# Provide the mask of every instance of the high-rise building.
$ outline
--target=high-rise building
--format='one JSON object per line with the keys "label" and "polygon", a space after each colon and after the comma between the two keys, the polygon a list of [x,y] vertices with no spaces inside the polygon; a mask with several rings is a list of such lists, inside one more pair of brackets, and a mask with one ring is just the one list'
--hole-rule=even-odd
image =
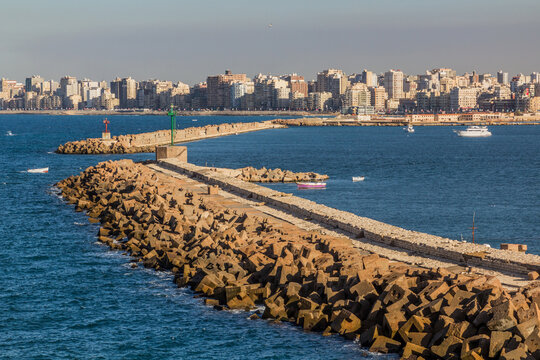
{"label": "high-rise building", "polygon": [[371,71],[364,69],[362,72],[362,82],[368,86],[369,87],[374,87],[378,86],[377,79],[377,74],[376,74]]}
{"label": "high-rise building", "polygon": [[288,82],[288,86],[290,89],[291,93],[297,92],[302,93],[305,98],[308,94],[308,85],[306,81],[305,82],[304,77],[296,74],[292,74],[282,77],[284,80]]}
{"label": "high-rise building", "polygon": [[343,104],[343,108],[347,109],[353,107],[362,107],[371,106],[371,92],[366,84],[358,83],[347,89],[344,95]]}
{"label": "high-rise building", "polygon": [[447,77],[440,79],[440,91],[446,93],[450,92],[452,88],[453,88],[456,86],[456,82],[453,78]]}
{"label": "high-rise building", "polygon": [[274,84],[279,78],[272,76],[268,75],[258,74],[254,79],[254,106],[258,109],[271,109],[274,95]]}
{"label": "high-rise building", "polygon": [[272,101],[274,110],[275,109],[285,109],[289,108],[290,102],[290,97],[291,89],[287,86],[276,86],[278,87],[274,87],[273,94],[273,101]]}
{"label": "high-rise building", "polygon": [[41,93],[42,87],[41,89],[41,85],[44,81],[45,80],[38,75],[33,75],[32,77],[28,78],[26,78],[25,87],[26,92],[34,92]]}
{"label": "high-rise building", "polygon": [[190,90],[191,98],[191,107],[194,109],[202,109],[207,108],[207,86],[206,82],[202,82],[193,86]]}
{"label": "high-rise building", "polygon": [[497,72],[497,80],[499,84],[503,84],[505,85],[509,83],[509,76],[507,72],[504,72],[501,70]]}
{"label": "high-rise building", "polygon": [[478,104],[477,103],[478,92],[477,88],[462,88],[456,87],[451,90],[450,95],[450,106],[452,110],[469,109],[476,108]]}
{"label": "high-rise building", "polygon": [[60,83],[60,89],[59,89],[61,98],[62,97],[67,98],[74,95],[79,95],[79,86],[76,78],[71,76],[65,76],[61,78]]}
{"label": "high-rise building", "polygon": [[208,107],[213,108],[230,108],[231,106],[230,85],[234,82],[246,82],[247,80],[246,74],[232,74],[230,70],[226,70],[225,74],[222,74],[214,76],[209,76],[207,79],[207,97]]}
{"label": "high-rise building", "polygon": [[322,72],[318,73],[317,78],[317,92],[330,92],[334,98],[338,98],[342,94],[344,94],[349,84],[349,80],[345,75],[342,70],[332,69],[327,69]]}
{"label": "high-rise building", "polygon": [[480,82],[480,78],[476,71],[473,71],[472,75],[469,76],[470,85],[471,84],[476,84]]}
{"label": "high-rise building", "polygon": [[137,91],[137,82],[133,79],[131,77],[127,77],[122,79],[120,83],[119,94],[120,108],[131,108],[135,107],[136,103]]}
{"label": "high-rise building", "polygon": [[323,111],[327,110],[331,107],[332,101],[332,93],[328,92],[313,92],[309,94],[307,100],[307,106],[309,110],[319,111]]}
{"label": "high-rise building", "polygon": [[371,104],[375,109],[376,111],[380,111],[385,109],[385,102],[387,98],[387,94],[384,88],[379,86],[380,87],[374,87],[370,88],[371,96]]}
{"label": "high-rise building", "polygon": [[17,85],[17,81],[13,80],[8,80],[4,78],[0,79],[0,98],[8,99],[14,96],[16,91]]}
{"label": "high-rise building", "polygon": [[120,97],[120,92],[121,82],[122,80],[118,77],[116,78],[110,82],[110,87],[111,95],[112,95],[117,99],[121,98]]}
{"label": "high-rise building", "polygon": [[390,70],[384,74],[384,87],[387,93],[389,99],[399,99],[403,97],[403,73],[399,70]]}
{"label": "high-rise building", "polygon": [[237,81],[230,84],[231,107],[234,109],[237,109],[241,107],[241,101],[242,97],[246,95],[247,89],[247,84],[243,82]]}

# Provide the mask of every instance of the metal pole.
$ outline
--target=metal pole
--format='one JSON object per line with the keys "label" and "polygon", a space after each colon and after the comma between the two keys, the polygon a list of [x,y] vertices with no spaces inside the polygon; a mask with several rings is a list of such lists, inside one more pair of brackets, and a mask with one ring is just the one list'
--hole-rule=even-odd
{"label": "metal pole", "polygon": [[472,229],[471,227],[472,231],[472,243],[475,244],[475,231],[476,227],[475,226],[475,212],[473,212],[473,218]]}
{"label": "metal pole", "polygon": [[174,135],[176,126],[175,115],[176,115],[172,104],[170,110],[168,114],[171,118],[171,146],[175,145],[174,144]]}

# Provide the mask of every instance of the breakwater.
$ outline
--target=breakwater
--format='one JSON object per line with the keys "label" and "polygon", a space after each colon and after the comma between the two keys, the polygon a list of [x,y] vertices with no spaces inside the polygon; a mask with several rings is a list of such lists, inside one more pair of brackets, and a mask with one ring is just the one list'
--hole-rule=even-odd
{"label": "breakwater", "polygon": [[[97,138],[91,138],[83,140],[67,142],[56,149],[56,153],[65,154],[121,154],[147,152],[154,152],[156,146],[170,144],[171,140],[171,130],[161,130],[153,132],[115,136],[109,140],[105,140]],[[209,125],[202,127],[192,127],[174,131],[174,143],[179,143],[199,140],[216,137],[233,135],[243,133],[262,130],[284,127],[283,125],[275,124],[270,121],[265,121],[261,122],[241,123],[235,123],[215,125]]]}
{"label": "breakwater", "polygon": [[266,183],[285,182],[320,181],[328,180],[328,175],[324,175],[312,172],[293,172],[289,170],[275,169],[268,169],[264,168],[258,169],[251,167],[241,168],[235,171],[239,173],[234,176],[238,179],[248,182],[257,182]]}
{"label": "breakwater", "polygon": [[427,121],[410,121],[405,118],[393,118],[375,117],[369,120],[358,120],[351,118],[341,117],[315,117],[292,119],[279,119],[273,120],[274,123],[286,126],[379,126],[402,127],[411,124],[415,126],[467,126],[476,125],[480,126],[515,125],[540,125],[540,119],[536,118],[526,119],[514,119],[514,118],[490,120],[472,121],[447,121],[443,122]]}
{"label": "breakwater", "polygon": [[[65,198],[102,224],[98,238],[113,248],[125,250],[149,267],[172,270],[178,286],[189,286],[208,297],[206,303],[217,308],[249,308],[260,302],[266,307],[261,317],[294,322],[305,329],[329,334],[336,333],[359,341],[373,351],[386,352],[400,352],[404,358],[524,358],[539,351],[539,321],[538,297],[540,289],[532,286],[509,292],[502,287],[496,278],[466,274],[455,274],[445,269],[426,269],[390,261],[354,248],[350,239],[301,230],[287,222],[267,216],[253,208],[228,200],[216,188],[188,178],[180,180],[156,173],[143,165],[124,160],[102,163],[59,183]],[[287,199],[288,195],[280,193],[280,199]],[[248,186],[257,186],[232,179]]]}
{"label": "breakwater", "polygon": [[253,198],[289,212],[301,218],[308,218],[326,225],[346,232],[357,238],[426,255],[449,260],[456,263],[471,266],[489,267],[493,269],[526,275],[532,271],[540,272],[540,256],[490,248],[483,245],[462,242],[419,232],[407,230],[347,212],[335,209],[304,199],[293,196],[285,196],[280,192],[253,184],[247,183],[196,165],[172,159],[167,159],[159,162],[163,166],[198,179],[208,184],[215,184],[246,197]]}

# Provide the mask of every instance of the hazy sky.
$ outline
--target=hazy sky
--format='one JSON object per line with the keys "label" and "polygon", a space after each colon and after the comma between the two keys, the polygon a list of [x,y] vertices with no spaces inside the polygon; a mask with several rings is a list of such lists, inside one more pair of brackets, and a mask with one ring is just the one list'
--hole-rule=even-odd
{"label": "hazy sky", "polygon": [[309,79],[315,78],[317,72],[330,67],[339,68],[348,73],[359,72],[365,68],[378,72],[397,67],[409,74],[416,74],[435,67],[452,67],[460,73],[474,70],[494,73],[501,68],[511,74],[540,71],[540,0],[322,0],[153,0],[149,1],[133,0],[36,0],[14,1],[0,0],[0,76],[21,81],[29,75],[38,74],[48,79],[57,79],[66,74],[98,80],[109,80],[117,76],[131,76],[139,80],[155,78],[186,82],[192,84],[205,80],[207,75],[221,73],[226,69],[252,76],[260,72],[278,74],[297,72]]}

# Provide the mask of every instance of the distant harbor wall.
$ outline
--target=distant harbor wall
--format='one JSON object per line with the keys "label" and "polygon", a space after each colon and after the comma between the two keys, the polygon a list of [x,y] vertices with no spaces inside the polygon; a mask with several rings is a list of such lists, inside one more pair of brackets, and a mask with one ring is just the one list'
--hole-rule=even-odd
{"label": "distant harbor wall", "polygon": [[453,262],[522,274],[527,274],[532,271],[540,272],[540,256],[516,252],[493,249],[486,246],[467,243],[415,231],[411,231],[319,204],[309,200],[286,194],[254,184],[245,182],[198,166],[173,159],[159,161],[160,165],[174,171],[185,174],[212,185],[217,185],[226,190],[234,191],[242,196],[255,199],[284,210],[298,217],[308,218],[352,234],[358,238],[364,238],[370,241],[453,261]]}
{"label": "distant harbor wall", "polygon": [[[97,138],[91,138],[84,140],[68,142],[58,147],[56,152],[62,154],[117,154],[147,152],[154,152],[156,146],[170,144],[171,138],[171,134],[170,130],[159,130],[159,131],[144,133],[115,136],[110,140],[104,140]],[[175,131],[174,142],[179,143],[206,139],[216,137],[232,135],[249,132],[284,127],[284,125],[276,124],[270,121],[265,121],[261,122],[239,123],[230,123],[215,125],[209,125],[201,127],[192,127]]]}
{"label": "distant harbor wall", "polygon": [[485,120],[463,121],[465,120],[445,121],[420,121],[410,120],[404,117],[393,117],[375,116],[368,120],[359,120],[352,117],[339,116],[337,117],[309,117],[293,119],[279,119],[273,120],[274,123],[287,126],[386,126],[395,127],[406,126],[410,124],[417,126],[460,126],[483,125],[495,126],[500,125],[540,125],[540,117],[513,117]]}

